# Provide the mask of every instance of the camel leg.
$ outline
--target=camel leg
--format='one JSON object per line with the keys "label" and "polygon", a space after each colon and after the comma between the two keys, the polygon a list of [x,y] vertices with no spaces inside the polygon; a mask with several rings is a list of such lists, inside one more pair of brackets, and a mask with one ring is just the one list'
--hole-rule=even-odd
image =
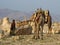
{"label": "camel leg", "polygon": [[37,24],[35,28],[34,34],[33,38],[37,39],[41,38],[39,36],[39,27],[41,27]]}
{"label": "camel leg", "polygon": [[33,36],[32,38],[35,39],[36,32],[37,28],[35,27],[37,27],[35,23],[34,27],[34,31]]}
{"label": "camel leg", "polygon": [[36,29],[37,29],[36,32],[36,36],[35,34],[36,38],[37,39],[41,38],[39,37],[39,33],[40,25],[38,23]]}
{"label": "camel leg", "polygon": [[43,40],[43,26],[41,26],[42,30],[41,28],[41,40]]}

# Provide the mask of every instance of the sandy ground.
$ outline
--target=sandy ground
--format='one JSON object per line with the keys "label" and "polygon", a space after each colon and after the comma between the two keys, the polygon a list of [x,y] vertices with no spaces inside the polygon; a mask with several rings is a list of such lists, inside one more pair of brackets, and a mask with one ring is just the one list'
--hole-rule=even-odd
{"label": "sandy ground", "polygon": [[20,34],[19,39],[15,39],[15,41],[12,37],[8,37],[1,39],[0,40],[0,45],[60,45],[60,34],[55,34],[51,36],[46,36],[44,33],[44,39],[43,40],[39,39],[38,40],[32,39],[32,36],[34,35],[21,35]]}

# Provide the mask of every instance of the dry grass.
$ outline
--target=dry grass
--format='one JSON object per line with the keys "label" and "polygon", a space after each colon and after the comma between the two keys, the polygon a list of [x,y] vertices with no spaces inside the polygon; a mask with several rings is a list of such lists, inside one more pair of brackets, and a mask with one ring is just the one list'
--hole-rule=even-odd
{"label": "dry grass", "polygon": [[[32,36],[34,35],[22,35],[18,36],[21,37],[19,39],[15,39],[15,41],[12,37],[8,37],[6,38],[0,39],[0,45],[60,45],[60,34],[56,34],[54,35],[53,35],[49,37],[48,38],[45,34],[44,36],[44,40],[38,39],[39,40],[32,39]],[[15,37],[16,37],[16,36],[15,35]]]}

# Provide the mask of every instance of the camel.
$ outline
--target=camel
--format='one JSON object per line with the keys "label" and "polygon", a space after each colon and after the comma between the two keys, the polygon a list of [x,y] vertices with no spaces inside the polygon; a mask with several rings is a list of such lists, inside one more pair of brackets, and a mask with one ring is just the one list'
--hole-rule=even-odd
{"label": "camel", "polygon": [[48,30],[49,28],[48,33],[51,34],[52,32],[52,26],[51,28],[52,24],[52,20],[49,10],[45,10],[44,13],[44,20],[45,18],[44,24],[47,24],[48,26]]}
{"label": "camel", "polygon": [[[43,39],[43,28],[44,24],[48,24],[48,29],[49,27],[48,33],[51,34],[52,28],[51,29],[52,21],[52,20],[48,10],[44,11],[40,9],[37,9],[37,12],[31,17],[33,17],[32,20],[33,21],[35,25],[34,30],[34,34],[33,38],[34,38],[38,39],[39,37],[39,31],[41,31],[41,39]],[[41,30],[40,28],[39,30],[37,25],[39,25],[39,28],[41,27]],[[36,17],[40,17],[38,18]],[[37,18],[37,20],[35,19]],[[38,22],[36,21],[38,20]],[[39,22],[39,24],[37,23]]]}

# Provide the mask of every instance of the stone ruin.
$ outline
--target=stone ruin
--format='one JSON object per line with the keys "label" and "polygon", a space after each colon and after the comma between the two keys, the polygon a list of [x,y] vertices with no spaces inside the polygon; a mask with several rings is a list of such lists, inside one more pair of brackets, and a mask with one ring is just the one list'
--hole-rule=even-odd
{"label": "stone ruin", "polygon": [[54,22],[52,25],[52,30],[53,34],[58,33],[60,33],[60,24],[58,22]]}
{"label": "stone ruin", "polygon": [[26,21],[17,22],[16,25],[18,27],[16,31],[15,30],[16,35],[28,35],[32,33],[32,30],[30,24],[29,26],[29,21],[28,20]]}
{"label": "stone ruin", "polygon": [[6,36],[10,35],[10,25],[9,18],[8,17],[4,17],[3,20],[3,21],[0,27],[0,31],[3,31],[4,34],[2,35]]}

